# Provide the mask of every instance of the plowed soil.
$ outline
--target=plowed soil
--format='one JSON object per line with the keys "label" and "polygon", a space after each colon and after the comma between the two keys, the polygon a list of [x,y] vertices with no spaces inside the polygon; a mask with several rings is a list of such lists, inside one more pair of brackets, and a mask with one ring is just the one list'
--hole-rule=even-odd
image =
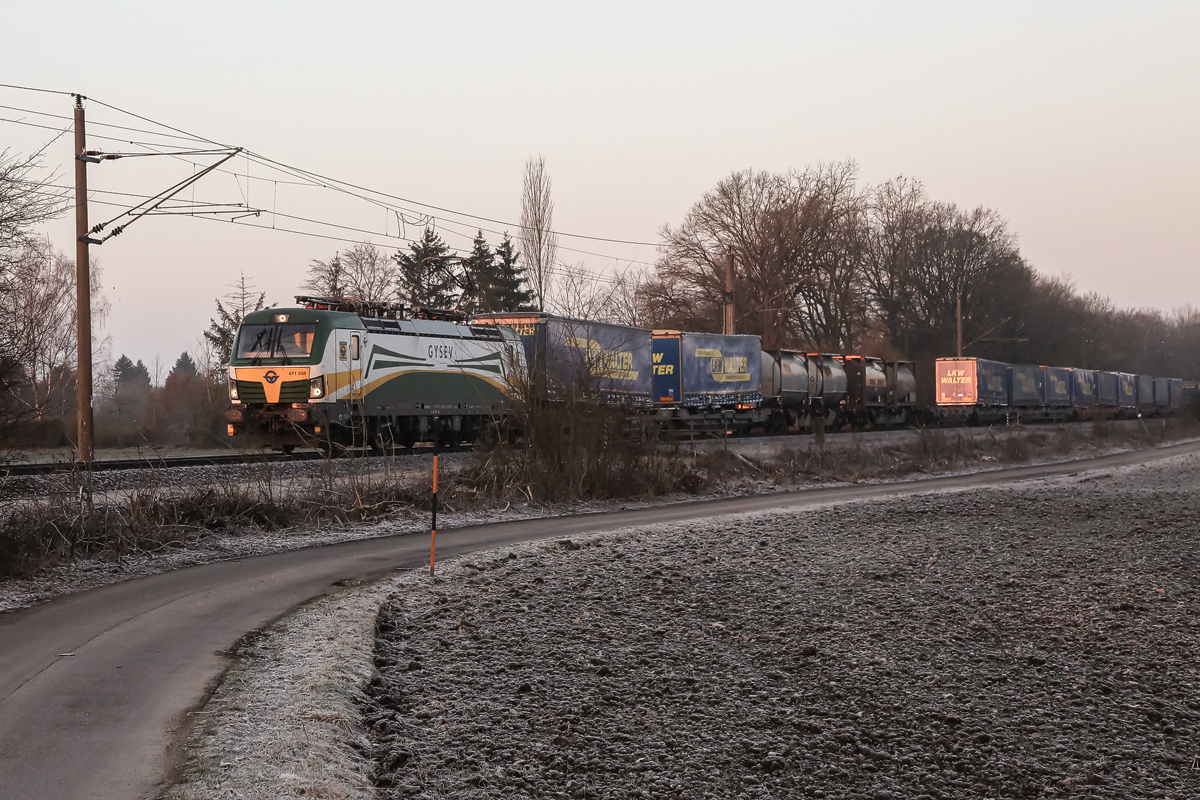
{"label": "plowed soil", "polygon": [[384,797],[733,798],[1200,797],[1200,521],[1200,458],[1189,457],[1151,466],[997,489],[923,495],[785,514],[767,513],[531,545],[461,564],[441,583],[406,586],[381,611],[374,679],[364,711],[378,786]]}

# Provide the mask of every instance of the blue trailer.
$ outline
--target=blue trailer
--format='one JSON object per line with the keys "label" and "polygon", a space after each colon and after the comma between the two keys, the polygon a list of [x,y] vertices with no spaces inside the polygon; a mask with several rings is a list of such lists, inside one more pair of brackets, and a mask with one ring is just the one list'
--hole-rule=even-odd
{"label": "blue trailer", "polygon": [[1105,371],[1096,371],[1097,398],[1099,407],[1112,410],[1118,408],[1120,392],[1118,373]]}
{"label": "blue trailer", "polygon": [[1154,377],[1147,375],[1135,375],[1137,394],[1137,407],[1140,413],[1145,414],[1153,413],[1155,408],[1154,395]]}
{"label": "blue trailer", "polygon": [[507,326],[519,335],[524,347],[531,381],[536,395],[552,401],[564,400],[572,392],[594,397],[607,404],[646,407],[651,405],[652,374],[651,331],[622,325],[562,317],[540,312],[517,312],[504,314],[485,314],[472,317],[471,324]]}
{"label": "blue trailer", "polygon": [[1052,408],[1069,408],[1072,404],[1071,387],[1072,369],[1060,367],[1044,367],[1045,381],[1045,404]]}
{"label": "blue trailer", "polygon": [[1173,378],[1169,380],[1169,387],[1170,407],[1173,409],[1181,408],[1185,402],[1184,383],[1182,379]]}
{"label": "blue trailer", "polygon": [[1155,377],[1153,380],[1153,402],[1156,409],[1160,414],[1168,413],[1171,406],[1171,396],[1170,389],[1171,379]]}
{"label": "blue trailer", "polygon": [[1129,410],[1138,408],[1138,396],[1137,375],[1126,373],[1117,373],[1118,379],[1118,392],[1117,405],[1123,410]]}
{"label": "blue trailer", "polygon": [[945,420],[961,420],[970,422],[1000,420],[1005,419],[1009,409],[1011,386],[1011,371],[1009,365],[999,362],[967,357],[963,358],[942,358],[935,361],[936,392],[935,396],[939,416]]}
{"label": "blue trailer", "polygon": [[759,337],[747,335],[729,335],[663,330],[655,330],[652,339],[652,392],[654,404],[658,406],[707,407],[741,407],[762,402],[762,354]]}
{"label": "blue trailer", "polygon": [[1034,365],[1022,364],[1011,366],[1011,405],[1020,408],[1036,408],[1045,405],[1045,368]]}
{"label": "blue trailer", "polygon": [[1094,371],[1075,368],[1071,370],[1071,406],[1082,415],[1088,415],[1094,412],[1098,403],[1097,388],[1097,375]]}

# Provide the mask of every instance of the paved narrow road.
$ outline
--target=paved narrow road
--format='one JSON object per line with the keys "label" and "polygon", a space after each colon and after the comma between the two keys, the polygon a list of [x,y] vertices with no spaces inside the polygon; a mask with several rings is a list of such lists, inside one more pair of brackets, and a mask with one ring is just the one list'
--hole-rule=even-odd
{"label": "paved narrow road", "polygon": [[[66,596],[33,608],[0,615],[0,800],[110,800],[155,797],[168,784],[178,729],[226,667],[227,652],[243,634],[266,625],[296,605],[330,590],[343,579],[368,579],[427,562],[428,539],[412,535],[351,542],[179,570]],[[651,509],[495,524],[445,532],[439,539],[440,557],[547,537],[761,510],[791,508],[943,489],[959,489],[1136,464],[1200,451],[1200,440],[1153,450],[1125,453],[1088,460],[887,484],[814,489],[790,493],[672,505]]]}

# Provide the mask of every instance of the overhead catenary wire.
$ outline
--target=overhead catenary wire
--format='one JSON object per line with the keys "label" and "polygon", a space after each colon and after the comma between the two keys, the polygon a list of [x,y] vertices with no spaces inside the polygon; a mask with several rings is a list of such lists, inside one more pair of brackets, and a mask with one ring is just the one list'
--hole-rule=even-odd
{"label": "overhead catenary wire", "polygon": [[[394,205],[398,202],[456,217],[488,223],[518,230],[529,230],[527,226],[431,204],[376,190],[281,162],[251,150],[241,150],[247,160],[247,171],[214,170],[235,177],[241,192],[241,179],[250,180],[264,180],[273,183],[272,210],[275,216],[341,230],[349,230],[371,236],[380,236],[379,232],[278,212],[277,184],[315,187],[342,193],[394,213],[403,232],[406,225],[427,225],[440,223],[444,232],[470,243],[476,230],[495,235],[508,235],[508,231],[502,231],[464,222],[443,216],[435,220],[428,212]],[[227,147],[217,141],[93,98],[81,96],[90,102],[171,132],[166,133],[92,120],[91,125],[210,144],[222,148]],[[562,237],[643,247],[660,247],[661,243],[621,239],[560,231],[551,231]],[[618,264],[653,266],[652,262],[559,245],[560,251],[610,260]],[[152,149],[173,147],[170,143],[132,141],[94,133],[92,138],[123,142]],[[250,162],[264,169],[284,174],[297,180],[289,180],[250,174]],[[275,227],[276,230],[335,241],[352,241],[341,237]],[[158,152],[198,166],[184,156],[206,154],[212,151],[185,151],[181,152]],[[20,120],[0,119],[0,121],[53,130],[61,135],[60,129]],[[181,206],[162,206],[160,213],[186,213]],[[62,120],[67,117],[26,109],[19,110]],[[0,83],[0,88],[36,90],[32,88]],[[385,232],[382,236],[387,240],[408,241],[407,237],[395,237]],[[240,204],[230,203],[209,206],[236,209]],[[47,93],[72,96],[77,93],[43,90]],[[250,223],[237,223],[252,227],[269,227]],[[416,221],[408,219],[406,215],[416,216]]]}
{"label": "overhead catenary wire", "polygon": [[[4,88],[34,92],[71,96],[72,97],[78,96],[78,93],[60,90],[54,90],[42,88],[0,83],[0,88]],[[89,99],[85,97],[82,99]]]}
{"label": "overhead catenary wire", "polygon": [[[186,141],[208,143],[203,140],[193,137],[153,131],[94,120],[89,120],[88,125],[89,129],[96,127],[111,128],[136,133],[140,133],[178,139]],[[0,109],[21,112],[65,121],[73,123],[73,117],[68,115],[42,111],[0,104]]]}
{"label": "overhead catenary wire", "polygon": [[[159,146],[164,147],[177,147],[178,143],[154,143],[131,140],[92,132],[88,133],[89,140],[95,139],[145,147]],[[29,121],[4,117],[0,117],[0,123],[8,123],[45,130],[57,131],[62,130],[56,126],[41,124]],[[102,124],[89,121],[89,127]]]}
{"label": "overhead catenary wire", "polygon": [[[272,160],[251,151],[244,151],[247,158],[262,166],[282,171],[295,177],[302,177],[304,181],[284,182],[293,185],[307,185],[341,192],[362,200],[399,213],[409,212],[428,219],[429,215],[409,209],[397,208],[373,198],[330,184],[340,184],[364,192],[455,215],[527,231],[528,226],[503,221],[415,201],[330,178]],[[560,231],[551,231],[557,235],[611,243],[658,247],[661,243],[640,242],[636,241],[569,233]],[[190,134],[180,130],[92,99],[92,101],[113,109],[178,132],[194,140],[220,145],[212,140]],[[617,260],[622,260],[615,256],[560,245],[559,249],[567,252]],[[228,170],[217,170],[239,179],[239,191],[241,178],[279,182],[274,179],[264,177],[245,175]],[[623,259],[633,263],[652,266],[651,262],[647,262],[634,259]],[[151,143],[129,141],[130,144],[153,147]],[[97,134],[97,138],[115,141],[126,141]],[[501,236],[501,231],[484,228],[487,232]],[[33,124],[14,120],[1,120],[0,121],[12,121],[21,124]],[[163,153],[182,158],[182,154]],[[420,222],[411,224],[429,224]],[[450,222],[443,219],[444,224]]]}
{"label": "overhead catenary wire", "polygon": [[[433,220],[432,216],[410,209],[394,206],[364,195],[339,189],[311,179],[300,181],[279,181],[259,176],[248,176],[228,170],[218,169],[214,171],[234,177],[238,182],[239,192],[243,191],[240,180],[247,177],[257,180],[296,186],[307,186],[333,190],[393,212],[400,216],[402,230],[405,223],[416,226],[429,226]],[[474,240],[472,235],[453,230],[451,226],[478,230],[499,236],[509,232],[459,222],[442,218],[443,231],[462,237],[468,241]],[[621,258],[613,255],[559,245],[559,250],[580,255],[585,255],[646,266],[653,266],[652,262],[637,259]],[[376,231],[355,228],[292,215],[296,220],[377,235]],[[285,174],[302,177],[303,171],[291,171],[289,167]],[[402,217],[406,212],[418,217],[416,221],[409,220]],[[178,159],[195,167],[199,165],[178,155]],[[274,211],[279,217],[290,216],[280,212]],[[405,236],[401,237],[403,241],[412,241]],[[279,169],[265,164],[268,168]]]}
{"label": "overhead catenary wire", "polygon": [[[174,216],[204,213],[213,214],[232,214],[244,212],[248,215],[271,213],[275,217],[361,234],[365,237],[383,238],[398,249],[412,241],[406,237],[393,234],[381,234],[377,231],[280,212],[254,208],[241,203],[177,203],[157,209],[154,216]],[[335,242],[356,244],[363,243],[363,238],[353,239],[310,231],[302,231],[294,229],[242,223],[243,227],[256,227],[324,239]],[[109,195],[134,198],[145,201],[155,199],[150,196],[120,191],[96,189],[89,191],[89,201],[113,207],[128,208],[123,204],[95,199],[95,195]],[[466,232],[453,229],[464,226],[460,223],[443,221],[443,231],[447,234],[460,238],[466,243],[473,243],[475,234],[468,228]],[[597,257],[610,259],[618,265],[622,262],[647,266],[653,266],[649,262],[600,254],[591,254]],[[611,282],[615,280],[601,272],[592,275],[598,280]],[[54,184],[44,184],[53,188],[70,188]],[[560,270],[552,269],[553,274],[567,274]],[[109,221],[106,225],[120,218],[123,214]],[[379,245],[375,240],[367,243]],[[207,209],[197,212],[193,209]]]}
{"label": "overhead catenary wire", "polygon": [[[245,212],[243,216],[256,216],[260,213],[269,213],[262,209],[250,209],[239,205],[214,203],[210,206],[226,206],[229,211],[191,212],[190,206],[172,206],[146,214],[146,216],[186,216],[203,221],[231,223],[239,227],[273,231],[345,244],[363,244],[364,238],[353,238],[297,229],[218,219],[215,214]],[[599,282],[614,284],[621,283],[621,278],[601,273],[591,272],[590,277]],[[127,208],[125,204],[89,197],[89,203],[116,208]],[[290,215],[278,214],[295,220],[342,228],[346,227]],[[550,270],[551,274],[564,277],[572,274],[568,271],[557,267]],[[410,240],[392,235],[386,237],[394,242],[407,244]],[[382,236],[376,232],[347,228],[353,232],[358,232],[377,237]],[[96,189],[96,194],[130,194]],[[621,259],[613,257],[615,261],[626,261],[630,263],[644,263]],[[378,242],[368,240],[364,243],[379,246]],[[67,210],[74,208],[73,203],[68,203]],[[466,234],[451,232],[468,239]],[[45,193],[49,196],[59,196]]]}
{"label": "overhead catenary wire", "polygon": [[[402,202],[408,203],[441,212],[524,230],[529,228],[518,223],[508,222],[430,204],[375,190],[289,165],[269,158],[246,147],[243,151],[248,159],[252,158],[260,163],[291,171],[329,183],[337,184]],[[232,146],[175,127],[93,98],[85,98],[94,103],[184,136],[208,143],[221,148],[228,149]],[[620,244],[657,247],[660,243],[627,240],[554,230],[548,232],[559,236]]]}

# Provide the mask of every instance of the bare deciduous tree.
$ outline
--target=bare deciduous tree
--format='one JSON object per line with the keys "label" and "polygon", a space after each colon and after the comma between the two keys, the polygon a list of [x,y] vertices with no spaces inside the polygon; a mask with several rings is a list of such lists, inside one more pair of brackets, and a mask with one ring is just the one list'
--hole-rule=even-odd
{"label": "bare deciduous tree", "polygon": [[662,237],[666,243],[656,268],[656,278],[642,288],[641,295],[651,316],[674,307],[676,318],[659,320],[689,328],[710,320],[702,329],[713,329],[725,295],[725,252],[733,252],[736,268],[734,293],[739,331],[762,335],[765,350],[793,342],[792,324],[796,323],[804,291],[817,298],[820,286],[817,248],[821,241],[820,220],[833,213],[816,197],[817,176],[811,172],[782,175],[747,171],[732,174],[694,205],[678,228],[663,226]]}
{"label": "bare deciduous tree", "polygon": [[53,175],[43,179],[36,177],[41,163],[38,156],[24,158],[12,155],[6,150],[0,152],[0,278],[4,277],[19,254],[34,242],[33,227],[60,214],[65,207],[66,199],[61,191],[46,186],[53,180]]}
{"label": "bare deciduous tree", "polygon": [[372,303],[385,303],[395,299],[397,274],[396,263],[373,245],[368,243],[361,243],[340,254],[340,260],[344,276],[345,293],[349,296]]}
{"label": "bare deciduous tree", "polygon": [[545,309],[557,256],[557,237],[552,227],[554,205],[551,193],[551,182],[543,157],[539,156],[526,162],[523,182],[521,224],[522,229],[520,235],[527,279],[534,296],[534,302],[539,310]]}
{"label": "bare deciduous tree", "polygon": [[919,241],[929,215],[929,202],[921,183],[902,176],[876,187],[871,195],[867,210],[868,219],[863,246],[861,250],[864,281],[873,312],[893,342],[900,344],[908,341],[913,333],[908,311],[911,306],[920,247]]}
{"label": "bare deciduous tree", "polygon": [[10,442],[27,408],[16,399],[29,379],[24,366],[28,341],[23,332],[25,310],[16,294],[17,288],[23,282],[21,273],[28,267],[26,251],[37,244],[32,230],[35,226],[60,214],[65,207],[66,199],[62,191],[50,188],[54,175],[39,177],[40,154],[29,157],[21,157],[0,150],[0,442]]}
{"label": "bare deciduous tree", "polygon": [[311,292],[319,296],[328,297],[342,297],[345,293],[345,271],[342,265],[340,253],[335,253],[331,258],[325,261],[314,259],[310,264],[305,282],[300,287],[302,291]]}
{"label": "bare deciduous tree", "polygon": [[[52,248],[48,240],[33,240],[12,262],[6,300],[13,305],[8,315],[9,335],[15,340],[25,384],[14,392],[24,407],[37,419],[43,419],[55,406],[59,416],[66,415],[75,399],[67,397],[66,385],[74,381],[77,331],[76,326],[75,262]],[[100,362],[105,358],[105,343],[97,337],[110,308],[101,291],[101,271],[94,260],[91,267],[93,330],[93,355]]]}
{"label": "bare deciduous tree", "polygon": [[549,305],[552,312],[567,317],[599,321],[641,327],[641,318],[635,297],[643,277],[630,267],[618,271],[615,276],[598,276],[587,270],[583,263],[563,266]]}

